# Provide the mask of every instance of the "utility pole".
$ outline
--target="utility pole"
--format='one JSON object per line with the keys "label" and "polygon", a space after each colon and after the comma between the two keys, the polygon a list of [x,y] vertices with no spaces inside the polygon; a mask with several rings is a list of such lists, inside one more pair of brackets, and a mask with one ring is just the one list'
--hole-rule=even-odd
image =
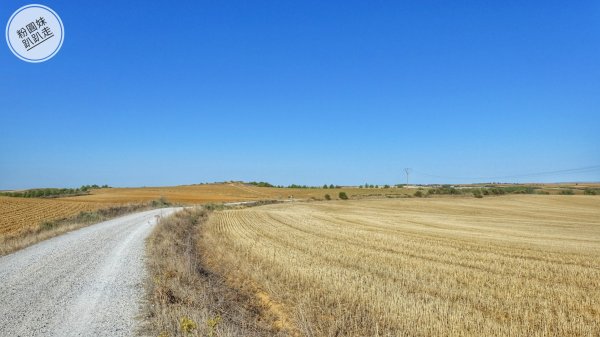
{"label": "utility pole", "polygon": [[406,185],[409,185],[409,176],[412,171],[412,169],[410,168],[405,168],[404,171],[406,175]]}

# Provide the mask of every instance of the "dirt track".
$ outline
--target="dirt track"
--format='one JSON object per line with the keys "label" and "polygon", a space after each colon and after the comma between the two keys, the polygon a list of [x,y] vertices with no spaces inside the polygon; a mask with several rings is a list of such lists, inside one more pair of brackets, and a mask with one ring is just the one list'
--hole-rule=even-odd
{"label": "dirt track", "polygon": [[0,336],[131,336],[136,328],[136,319],[143,294],[144,266],[144,239],[148,236],[156,222],[156,217],[169,215],[178,209],[171,208],[148,211],[129,215],[78,230],[40,243],[12,254],[0,258]]}

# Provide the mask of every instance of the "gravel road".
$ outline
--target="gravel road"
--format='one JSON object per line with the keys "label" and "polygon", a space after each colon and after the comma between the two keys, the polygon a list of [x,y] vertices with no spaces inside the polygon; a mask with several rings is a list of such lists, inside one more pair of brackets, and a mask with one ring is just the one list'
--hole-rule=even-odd
{"label": "gravel road", "polygon": [[53,238],[0,258],[0,336],[133,336],[136,328],[136,317],[140,311],[141,300],[144,294],[143,284],[145,275],[144,256],[144,241],[155,225],[157,216],[166,216],[174,212],[177,208],[166,208],[128,215],[81,229]]}

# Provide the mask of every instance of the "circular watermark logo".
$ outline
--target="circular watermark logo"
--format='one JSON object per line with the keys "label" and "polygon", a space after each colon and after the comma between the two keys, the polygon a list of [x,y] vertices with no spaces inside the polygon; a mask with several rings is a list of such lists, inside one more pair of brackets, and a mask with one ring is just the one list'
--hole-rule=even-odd
{"label": "circular watermark logo", "polygon": [[23,61],[36,63],[45,61],[53,57],[61,48],[64,38],[64,28],[61,20],[57,14],[51,9],[45,6],[36,4],[32,4],[23,7],[17,10],[9,19],[6,29],[6,39],[9,47],[14,54]]}

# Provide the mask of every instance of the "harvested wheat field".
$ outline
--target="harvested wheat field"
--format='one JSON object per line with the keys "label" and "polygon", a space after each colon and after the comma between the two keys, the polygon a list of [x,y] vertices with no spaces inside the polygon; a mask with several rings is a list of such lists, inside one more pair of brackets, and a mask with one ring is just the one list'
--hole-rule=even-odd
{"label": "harvested wheat field", "polygon": [[[327,192],[337,199],[337,193],[342,189],[334,189],[330,190],[318,189],[266,188],[239,183],[216,183],[214,184],[189,185],[162,187],[112,188],[94,189],[87,195],[61,197],[57,198],[24,198],[0,196],[0,236],[17,234],[22,231],[39,226],[40,223],[69,217],[77,214],[82,211],[92,211],[118,205],[137,204],[164,198],[170,202],[190,205],[195,204],[274,199],[289,199],[290,196],[297,199],[322,199]],[[365,189],[352,188],[344,190],[364,195],[382,193],[394,193],[398,196],[402,195],[403,189],[399,188],[387,189]]]}
{"label": "harvested wheat field", "polygon": [[[318,188],[289,188],[259,187],[249,184],[237,182],[219,183],[159,187],[134,187],[93,189],[89,195],[74,196],[59,198],[63,200],[118,204],[143,202],[157,199],[162,197],[171,202],[186,204],[194,204],[245,201],[273,199],[282,200],[292,199],[299,200],[324,200],[327,193],[332,199],[338,199],[339,192],[345,192],[351,199],[378,198],[386,197],[395,198],[412,196],[418,190],[414,188],[393,187],[381,188],[368,188],[348,187],[328,189]],[[583,184],[576,186],[569,184],[539,184],[535,185],[527,185],[551,194],[556,194],[562,189],[573,189],[573,194],[583,194],[584,187],[600,188],[600,184]],[[424,187],[422,192],[426,194],[428,187]],[[477,185],[464,185],[471,187],[482,187]]]}
{"label": "harvested wheat field", "polygon": [[20,232],[33,227],[37,227],[41,222],[61,219],[75,215],[82,211],[92,211],[107,206],[107,204],[92,202],[87,202],[72,200],[72,198],[51,199],[33,198],[21,198],[0,196],[0,237],[7,235],[16,235]]}
{"label": "harvested wheat field", "polygon": [[554,196],[514,195],[479,199],[467,198],[395,199],[281,204],[216,212],[202,232],[202,246],[215,248],[202,253],[207,264],[227,276],[233,286],[254,290],[263,302],[269,302],[282,327],[306,336],[600,336],[600,196]]}
{"label": "harvested wheat field", "polygon": [[330,189],[312,188],[283,188],[259,187],[242,183],[216,183],[212,184],[184,185],[178,186],[156,187],[120,188],[97,189],[88,195],[68,197],[69,200],[74,200],[90,202],[120,203],[133,202],[140,202],[157,199],[163,197],[172,202],[188,204],[195,204],[215,202],[249,201],[254,200],[277,199],[324,199],[324,194],[330,194],[332,198],[336,199],[339,192],[346,191],[350,196],[365,197],[370,195],[381,197],[385,195],[397,197],[411,195],[414,191],[401,188],[358,188],[354,187]]}

